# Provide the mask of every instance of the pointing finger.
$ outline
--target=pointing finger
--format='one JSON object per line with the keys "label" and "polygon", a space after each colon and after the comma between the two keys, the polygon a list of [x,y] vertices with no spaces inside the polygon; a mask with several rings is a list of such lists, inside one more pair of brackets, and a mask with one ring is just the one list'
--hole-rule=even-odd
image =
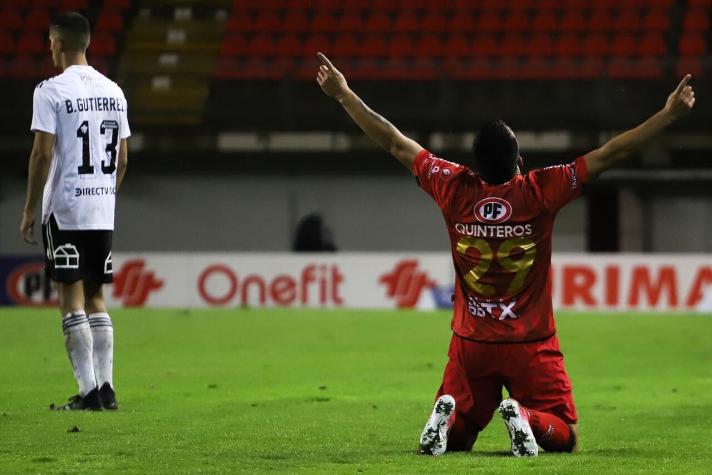
{"label": "pointing finger", "polygon": [[335,68],[328,58],[323,54],[320,52],[317,53],[318,58],[322,64],[326,66],[330,69],[335,69]]}
{"label": "pointing finger", "polygon": [[691,77],[691,75],[690,74],[686,74],[680,82],[677,87],[675,91],[675,92],[679,94],[682,90],[688,83]]}

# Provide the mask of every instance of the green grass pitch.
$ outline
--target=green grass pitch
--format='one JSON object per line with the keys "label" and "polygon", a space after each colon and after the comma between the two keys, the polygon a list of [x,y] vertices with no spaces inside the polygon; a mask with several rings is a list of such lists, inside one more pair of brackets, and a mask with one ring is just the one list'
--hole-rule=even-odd
{"label": "green grass pitch", "polygon": [[338,473],[613,473],[711,473],[712,456],[712,317],[697,315],[611,314],[559,314],[559,333],[580,412],[580,454],[541,454],[537,459],[516,459],[510,455],[508,438],[503,424],[496,417],[479,438],[473,452],[432,458],[416,455],[417,441],[442,375],[449,336],[449,314],[443,312],[250,310],[181,311],[177,310],[117,310],[113,312],[116,336],[115,379],[121,409],[114,413],[50,413],[48,403],[63,401],[77,390],[63,348],[60,322],[56,310],[0,309],[0,473],[219,473],[237,472]]}

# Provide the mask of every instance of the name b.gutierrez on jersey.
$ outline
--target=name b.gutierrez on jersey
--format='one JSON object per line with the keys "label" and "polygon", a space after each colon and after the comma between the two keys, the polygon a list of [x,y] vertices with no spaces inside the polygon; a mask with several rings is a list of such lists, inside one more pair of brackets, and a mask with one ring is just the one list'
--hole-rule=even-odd
{"label": "name b.gutierrez on jersey", "polygon": [[72,99],[65,99],[65,105],[66,113],[69,114],[88,111],[125,112],[126,108],[125,100],[117,97],[79,97]]}

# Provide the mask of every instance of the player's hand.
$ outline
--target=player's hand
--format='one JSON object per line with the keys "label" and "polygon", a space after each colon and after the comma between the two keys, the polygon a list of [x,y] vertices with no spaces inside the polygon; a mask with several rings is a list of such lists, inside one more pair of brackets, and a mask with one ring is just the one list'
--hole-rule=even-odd
{"label": "player's hand", "polygon": [[345,78],[341,72],[336,68],[334,66],[326,56],[319,52],[317,56],[321,63],[317,75],[317,81],[324,93],[333,98],[338,100],[349,92],[349,89]]}
{"label": "player's hand", "polygon": [[20,227],[20,232],[22,237],[24,241],[35,246],[37,242],[34,238],[34,228],[35,220],[34,213],[23,210],[22,215]]}
{"label": "player's hand", "polygon": [[664,110],[675,120],[684,116],[690,112],[694,105],[695,101],[695,95],[692,87],[688,85],[691,75],[687,74],[681,81],[673,92],[668,97]]}

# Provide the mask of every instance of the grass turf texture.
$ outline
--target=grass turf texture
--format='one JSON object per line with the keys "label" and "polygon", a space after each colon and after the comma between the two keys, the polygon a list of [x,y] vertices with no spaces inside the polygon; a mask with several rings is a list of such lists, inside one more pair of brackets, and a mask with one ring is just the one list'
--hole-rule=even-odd
{"label": "grass turf texture", "polygon": [[113,314],[116,336],[116,382],[120,411],[113,413],[50,413],[48,403],[62,401],[77,390],[63,348],[60,322],[55,310],[0,309],[0,473],[207,473],[222,472],[359,473],[570,472],[709,473],[712,414],[712,317],[695,315],[593,314],[559,314],[559,332],[580,415],[581,452],[575,455],[542,453],[537,459],[514,459],[503,423],[496,417],[481,435],[472,453],[448,454],[438,458],[416,456],[417,441],[432,404],[446,360],[449,331],[448,313],[250,310],[190,311],[154,310],[115,310]]}

